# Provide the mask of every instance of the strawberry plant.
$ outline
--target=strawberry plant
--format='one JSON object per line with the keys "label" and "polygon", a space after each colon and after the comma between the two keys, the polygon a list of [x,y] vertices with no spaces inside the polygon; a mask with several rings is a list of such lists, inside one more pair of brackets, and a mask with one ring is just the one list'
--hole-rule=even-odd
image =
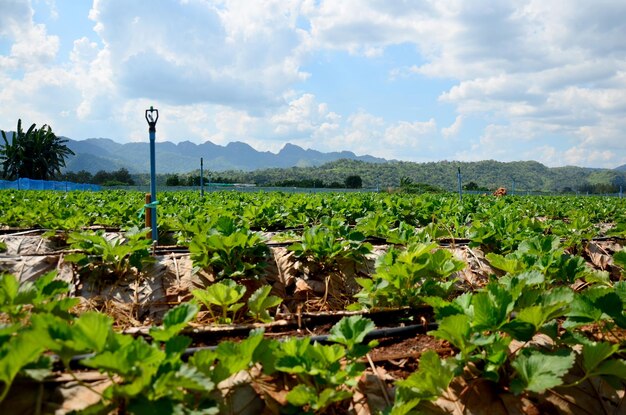
{"label": "strawberry plant", "polygon": [[485,256],[490,262],[492,266],[513,275],[528,270],[537,270],[547,277],[547,283],[560,282],[571,283],[582,276],[589,271],[583,258],[566,254],[564,249],[561,245],[558,237],[554,236],[537,236],[524,241],[519,244],[517,250],[504,256],[493,253],[489,253]]}
{"label": "strawberry plant", "polygon": [[293,244],[288,247],[289,251],[293,252],[296,257],[319,264],[331,268],[337,265],[337,262],[342,259],[349,259],[355,261],[362,260],[372,249],[371,244],[364,242],[365,238],[361,232],[357,231],[353,231],[342,223],[332,222],[328,222],[329,227],[320,225],[313,226],[305,230],[302,235],[301,241]]}
{"label": "strawberry plant", "polygon": [[163,326],[150,330],[155,342],[149,344],[142,338],[135,339],[112,332],[110,325],[99,325],[99,343],[93,356],[82,360],[82,364],[108,374],[115,381],[105,390],[99,403],[89,408],[90,412],[107,413],[117,408],[122,408],[130,414],[158,413],[180,413],[184,414],[207,413],[218,414],[216,403],[209,395],[216,385],[195,366],[182,362],[181,355],[191,343],[191,338],[177,334],[197,313],[197,306],[187,303],[170,310],[164,317]]}
{"label": "strawberry plant", "polygon": [[368,308],[385,307],[411,306],[415,307],[423,303],[423,297],[428,296],[448,297],[451,293],[455,284],[454,273],[462,269],[466,265],[461,261],[455,259],[449,251],[438,249],[435,243],[414,243],[401,250],[392,247],[388,252],[379,259],[375,273],[371,278],[356,278],[357,283],[363,288],[356,296],[360,305]]}
{"label": "strawberry plant", "polygon": [[57,275],[55,270],[42,276],[33,283],[27,282],[20,284],[14,276],[10,274],[6,274],[0,275],[0,313],[5,313],[11,321],[15,323],[33,313],[44,312],[64,317],[69,315],[69,310],[81,301],[77,298],[67,298],[66,295],[69,289],[69,285],[65,282],[54,279]]}
{"label": "strawberry plant", "polygon": [[282,299],[276,296],[270,296],[271,286],[265,285],[256,290],[250,297],[247,302],[248,308],[248,314],[257,320],[266,323],[270,322],[274,319],[269,315],[268,310],[281,304],[282,303]]}
{"label": "strawberry plant", "polygon": [[68,240],[71,248],[81,252],[65,255],[65,260],[76,264],[81,274],[108,276],[119,278],[132,272],[132,269],[142,270],[143,266],[154,261],[150,253],[152,241],[145,238],[146,230],[134,228],[123,234],[125,239],[107,239],[102,231],[94,233],[84,232],[80,233],[76,232],[70,233]]}
{"label": "strawberry plant", "polygon": [[335,344],[323,345],[316,343],[311,343],[309,338],[293,339],[280,343],[275,352],[276,358],[274,366],[276,370],[285,373],[291,374],[297,378],[299,384],[287,394],[287,402],[293,407],[299,408],[307,413],[322,412],[332,406],[336,406],[353,396],[350,388],[354,388],[365,367],[358,360],[370,351],[378,342],[373,341],[367,344],[362,343],[367,333],[374,329],[374,323],[360,316],[353,316],[348,318],[344,318],[331,329],[329,340]]}
{"label": "strawberry plant", "polygon": [[[236,313],[245,303],[238,303],[245,293],[246,287],[238,284],[232,280],[224,280],[210,285],[204,290],[193,290],[192,295],[200,302],[206,306],[214,320],[216,318],[213,312],[213,307],[217,307],[221,309],[221,313],[217,320],[219,323],[226,324],[234,323],[235,319]],[[232,312],[232,318],[228,317],[228,312]]]}
{"label": "strawberry plant", "polygon": [[205,232],[194,235],[189,246],[192,261],[196,269],[212,269],[218,278],[232,278],[255,277],[263,273],[269,253],[269,249],[261,237],[243,226],[237,225],[234,219],[222,216],[216,220],[214,227]]}

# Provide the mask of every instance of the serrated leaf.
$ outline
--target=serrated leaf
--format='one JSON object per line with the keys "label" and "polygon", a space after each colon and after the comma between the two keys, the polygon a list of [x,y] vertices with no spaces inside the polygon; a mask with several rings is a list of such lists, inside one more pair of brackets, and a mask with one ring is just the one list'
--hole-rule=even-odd
{"label": "serrated leaf", "polygon": [[165,314],[162,327],[154,327],[150,329],[149,334],[156,340],[165,342],[178,334],[187,324],[190,321],[195,317],[198,311],[198,305],[188,302],[179,305],[170,310]]}
{"label": "serrated leaf", "polygon": [[375,328],[374,322],[362,316],[355,315],[357,316],[344,317],[331,328],[328,340],[344,345],[349,351],[353,350],[356,344],[362,343],[366,335]]}
{"label": "serrated leaf", "polygon": [[155,372],[156,368],[165,357],[164,352],[148,344],[144,339],[140,337],[125,345],[113,351],[106,351],[89,358],[82,360],[81,363],[89,367],[110,373],[114,373],[124,376],[128,376],[143,371],[147,371],[151,366]]}
{"label": "serrated leaf", "polygon": [[5,384],[4,387],[8,390],[14,378],[23,367],[38,360],[45,348],[36,341],[37,337],[34,332],[27,332],[13,337],[7,342],[0,347],[0,380]]}
{"label": "serrated leaf", "polygon": [[194,367],[183,363],[177,371],[170,371],[162,375],[156,380],[153,388],[155,392],[156,396],[166,396],[172,394],[173,389],[182,389],[209,392],[214,389],[215,384],[206,376]]}
{"label": "serrated leaf", "polygon": [[592,373],[596,368],[599,365],[619,350],[619,344],[612,344],[605,342],[590,342],[583,344],[582,354],[583,366],[586,374]]}
{"label": "serrated leaf", "polygon": [[433,331],[429,331],[428,334],[442,339],[447,341],[460,350],[464,357],[466,357],[477,347],[472,344],[470,339],[471,331],[470,320],[469,316],[460,314],[458,315],[454,315],[443,318],[439,323],[438,329]]}
{"label": "serrated leaf", "polygon": [[89,348],[96,352],[99,352],[103,350],[112,327],[113,318],[98,312],[85,312],[75,321],[73,335]]}
{"label": "serrated leaf", "polygon": [[602,362],[594,371],[594,375],[607,376],[613,376],[618,378],[623,381],[626,380],[626,361],[619,359],[610,359]]}
{"label": "serrated leaf", "polygon": [[278,306],[282,301],[281,297],[273,296],[268,296],[271,291],[271,286],[265,285],[256,290],[250,297],[248,301],[249,314],[263,322],[270,322],[272,319],[267,310],[270,308]]}
{"label": "serrated leaf", "polygon": [[5,305],[12,304],[18,293],[19,287],[19,282],[16,277],[11,274],[0,274],[0,305]]}
{"label": "serrated leaf", "polygon": [[173,358],[178,360],[180,355],[189,347],[192,342],[192,338],[185,336],[174,336],[168,340],[165,344],[165,352],[170,360]]}
{"label": "serrated leaf", "polygon": [[495,284],[490,284],[485,291],[479,292],[473,296],[472,301],[474,317],[472,323],[476,330],[496,330],[507,321],[509,313],[513,310],[513,300],[509,292],[502,287]]}
{"label": "serrated leaf", "polygon": [[619,265],[622,269],[622,270],[626,270],[626,251],[621,250],[623,251],[618,251],[613,255],[613,259],[615,263]]}
{"label": "serrated leaf", "polygon": [[506,257],[498,254],[492,253],[488,253],[485,257],[489,262],[492,267],[499,269],[507,273],[507,274],[514,275],[523,271],[525,267],[523,263],[516,258],[512,257]]}
{"label": "serrated leaf", "polygon": [[286,397],[287,401],[292,405],[300,407],[307,405],[312,401],[316,399],[318,395],[316,390],[309,386],[300,384],[295,387],[288,393]]}
{"label": "serrated leaf", "polygon": [[562,377],[574,366],[575,357],[573,353],[563,354],[546,354],[536,350],[518,355],[511,365],[515,369],[517,376],[511,383],[510,387],[513,392],[518,394],[525,390],[539,393],[543,393],[545,390],[562,384]]}
{"label": "serrated leaf", "polygon": [[[397,381],[396,384],[399,388],[410,390],[409,399],[432,400],[440,396],[448,387],[453,378],[457,366],[455,362],[450,359],[441,359],[433,350],[428,350],[421,355],[418,370],[405,379]],[[403,398],[407,399],[406,392]]]}

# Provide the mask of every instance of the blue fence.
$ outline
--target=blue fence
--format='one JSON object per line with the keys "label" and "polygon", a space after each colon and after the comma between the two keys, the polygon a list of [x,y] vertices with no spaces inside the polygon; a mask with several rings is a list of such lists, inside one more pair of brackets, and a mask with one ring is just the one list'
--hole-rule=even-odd
{"label": "blue fence", "polygon": [[20,178],[20,179],[13,181],[0,180],[0,189],[36,190],[46,190],[69,191],[97,191],[101,190],[101,186],[92,184],[84,184],[62,181],[54,181],[36,180],[25,178]]}

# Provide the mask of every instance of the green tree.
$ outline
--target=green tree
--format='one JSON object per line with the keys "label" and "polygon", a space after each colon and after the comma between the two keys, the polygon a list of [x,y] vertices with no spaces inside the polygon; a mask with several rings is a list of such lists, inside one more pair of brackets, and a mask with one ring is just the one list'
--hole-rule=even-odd
{"label": "green tree", "polygon": [[354,189],[358,189],[362,187],[362,180],[360,176],[356,175],[350,175],[352,176],[348,176],[345,180],[345,185],[347,188]]}
{"label": "green tree", "polygon": [[475,191],[476,190],[480,190],[478,185],[475,182],[471,181],[470,182],[464,185],[463,188],[465,190]]}
{"label": "green tree", "polygon": [[166,186],[180,186],[181,182],[179,176],[176,174],[171,174],[173,175],[169,175],[166,180]]}
{"label": "green tree", "polygon": [[50,126],[45,125],[38,130],[35,123],[24,133],[20,119],[17,124],[17,129],[10,142],[5,131],[1,129],[1,134],[5,144],[0,150],[0,159],[3,177],[10,179],[25,178],[47,180],[61,174],[61,170],[65,165],[65,157],[76,154],[64,144],[69,140],[61,139],[54,134]]}

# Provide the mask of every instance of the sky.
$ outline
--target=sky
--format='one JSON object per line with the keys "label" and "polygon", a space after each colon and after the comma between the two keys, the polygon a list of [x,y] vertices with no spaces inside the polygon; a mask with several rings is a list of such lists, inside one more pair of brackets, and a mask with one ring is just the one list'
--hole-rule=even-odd
{"label": "sky", "polygon": [[550,166],[572,165],[613,168],[626,163],[626,1],[613,0],[167,0],[0,0],[0,129],[13,131],[20,117],[24,124],[50,125],[56,134],[79,140],[103,136],[122,143],[149,139],[144,109],[158,107],[157,141],[226,143],[240,140],[259,150],[279,151],[287,142],[325,152],[346,150],[385,158],[420,162],[446,160],[535,160]]}

